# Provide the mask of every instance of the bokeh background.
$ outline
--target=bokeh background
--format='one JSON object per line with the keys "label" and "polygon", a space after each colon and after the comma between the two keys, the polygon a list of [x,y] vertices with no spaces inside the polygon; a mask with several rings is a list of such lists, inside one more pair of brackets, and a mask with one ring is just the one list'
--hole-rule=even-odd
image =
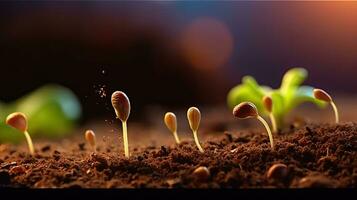
{"label": "bokeh background", "polygon": [[278,87],[285,71],[292,67],[304,67],[310,72],[307,84],[328,89],[331,93],[354,95],[357,91],[357,2],[352,2],[0,2],[0,88],[2,101],[9,102],[47,83],[57,83],[72,89],[79,98],[83,107],[83,120],[106,116],[114,116],[110,103],[110,94],[115,90],[124,90],[131,99],[133,108],[132,117],[139,119],[147,106],[160,105],[173,108],[195,105],[210,105],[225,104],[227,91],[241,81],[241,77],[248,74],[253,75],[260,83]]}

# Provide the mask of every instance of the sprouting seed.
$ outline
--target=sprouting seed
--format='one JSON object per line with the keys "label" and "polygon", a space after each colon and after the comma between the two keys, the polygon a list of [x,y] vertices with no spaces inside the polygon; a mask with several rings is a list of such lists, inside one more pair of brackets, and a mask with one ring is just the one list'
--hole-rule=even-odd
{"label": "sprouting seed", "polygon": [[273,132],[274,133],[278,132],[277,131],[277,126],[275,118],[272,111],[273,107],[273,101],[271,97],[269,96],[264,96],[262,102],[263,100],[263,104],[265,108],[268,112],[269,113],[269,117],[271,121]]}
{"label": "sprouting seed", "polygon": [[249,102],[242,102],[234,107],[233,111],[233,115],[239,119],[254,118],[258,119],[265,127],[268,133],[269,138],[271,147],[274,151],[274,143],[272,134],[269,126],[265,120],[260,116],[259,115],[256,107],[253,103]]}
{"label": "sprouting seed", "polygon": [[94,152],[96,152],[96,137],[94,131],[90,130],[87,130],[85,133],[85,138],[90,145],[93,149]]}
{"label": "sprouting seed", "polygon": [[167,112],[164,117],[164,121],[168,129],[173,133],[175,140],[177,144],[180,144],[180,141],[177,134],[177,122],[175,114],[171,112]]}
{"label": "sprouting seed", "polygon": [[26,138],[29,150],[31,155],[34,155],[34,148],[31,137],[30,136],[28,132],[28,122],[27,118],[25,114],[20,112],[16,112],[7,116],[6,120],[6,124],[24,133],[24,134]]}
{"label": "sprouting seed", "polygon": [[130,102],[127,96],[124,92],[120,91],[117,91],[113,93],[111,98],[112,104],[113,107],[118,118],[122,121],[123,139],[124,143],[124,147],[125,157],[129,158],[128,135],[127,137],[127,120],[130,114],[130,108],[131,110],[130,103]]}
{"label": "sprouting seed", "polygon": [[314,89],[313,92],[315,98],[319,100],[324,101],[328,103],[330,103],[333,108],[335,115],[335,122],[338,123],[339,123],[339,115],[337,107],[329,94],[325,91],[321,89]]}
{"label": "sprouting seed", "polygon": [[197,133],[199,126],[201,118],[201,114],[198,108],[194,107],[190,107],[187,112],[187,116],[189,123],[191,129],[193,133],[195,142],[199,150],[199,151],[203,153],[204,151],[199,142],[198,138]]}

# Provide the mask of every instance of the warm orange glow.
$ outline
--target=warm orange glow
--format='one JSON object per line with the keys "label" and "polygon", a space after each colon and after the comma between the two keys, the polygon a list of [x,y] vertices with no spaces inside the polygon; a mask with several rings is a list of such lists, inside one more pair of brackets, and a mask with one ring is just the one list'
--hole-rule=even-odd
{"label": "warm orange glow", "polygon": [[233,37],[230,31],[226,25],[222,22],[216,19],[208,17],[202,17],[195,20],[190,24],[186,27],[183,33],[181,43],[183,48],[183,52],[186,57],[190,63],[195,67],[199,69],[215,69],[222,66],[227,62],[231,55],[233,50]]}

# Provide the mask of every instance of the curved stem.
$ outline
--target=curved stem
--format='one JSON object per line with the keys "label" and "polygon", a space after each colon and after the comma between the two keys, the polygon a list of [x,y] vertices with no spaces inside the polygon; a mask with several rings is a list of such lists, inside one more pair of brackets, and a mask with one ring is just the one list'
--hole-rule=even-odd
{"label": "curved stem", "polygon": [[275,118],[272,112],[271,114],[270,112],[269,116],[271,121],[273,132],[273,133],[277,133],[278,129],[277,131],[277,126]]}
{"label": "curved stem", "polygon": [[180,144],[180,142],[179,138],[177,134],[177,131],[176,131],[174,132],[173,133],[174,137],[177,144]]}
{"label": "curved stem", "polygon": [[197,146],[200,152],[203,153],[204,151],[199,142],[197,135],[197,131],[193,131],[194,139]]}
{"label": "curved stem", "polygon": [[128,141],[127,130],[127,126],[126,121],[122,121],[123,135],[124,149],[125,157],[128,158],[129,158],[129,152]]}
{"label": "curved stem", "polygon": [[273,138],[269,125],[267,123],[263,118],[258,115],[257,118],[265,127],[268,133],[269,138],[271,146],[271,147],[274,151],[274,145]]}
{"label": "curved stem", "polygon": [[338,123],[339,123],[339,116],[337,107],[333,101],[329,102],[331,103],[331,105],[333,108],[335,115],[335,122]]}
{"label": "curved stem", "polygon": [[34,148],[31,137],[30,136],[28,132],[26,130],[24,133],[28,144],[29,150],[31,155],[34,155]]}

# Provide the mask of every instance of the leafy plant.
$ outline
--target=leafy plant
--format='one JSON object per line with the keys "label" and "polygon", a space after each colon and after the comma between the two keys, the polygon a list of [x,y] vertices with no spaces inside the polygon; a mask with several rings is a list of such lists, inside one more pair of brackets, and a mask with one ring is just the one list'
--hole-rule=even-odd
{"label": "leafy plant", "polygon": [[276,119],[276,123],[278,128],[282,127],[284,123],[284,119],[289,112],[296,107],[302,103],[307,102],[311,102],[315,104],[320,107],[324,107],[327,103],[314,98],[313,93],[314,88],[306,85],[300,85],[304,82],[308,75],[308,71],[303,68],[293,68],[288,70],[283,77],[280,88],[276,89],[273,89],[267,86],[260,86],[255,79],[251,76],[244,76],[242,79],[242,83],[232,88],[228,94],[227,99],[228,106],[232,109],[233,107],[242,102],[248,101],[253,103],[257,106],[258,111],[264,115],[269,115],[269,113],[265,108],[264,110],[263,100],[262,100],[264,96],[270,96],[273,102],[272,113]]}

